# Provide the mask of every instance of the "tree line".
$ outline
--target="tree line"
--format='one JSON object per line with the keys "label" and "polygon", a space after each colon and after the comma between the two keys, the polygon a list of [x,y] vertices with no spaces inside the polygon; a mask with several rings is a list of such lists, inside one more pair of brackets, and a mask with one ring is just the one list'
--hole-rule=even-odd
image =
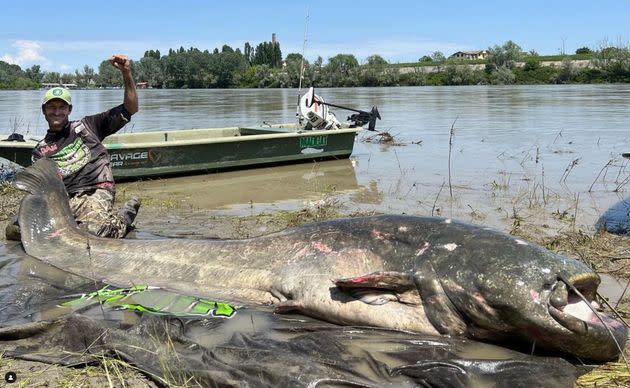
{"label": "tree line", "polygon": [[[391,64],[379,55],[371,55],[361,65],[353,54],[338,54],[329,58],[325,65],[321,56],[311,63],[297,53],[290,53],[283,59],[279,42],[263,42],[254,47],[247,42],[242,50],[225,45],[212,51],[189,48],[170,49],[165,55],[158,50],[147,50],[139,60],[131,61],[135,80],[154,88],[297,88],[302,77],[302,86],[331,87],[453,85],[499,84],[600,83],[630,82],[630,49],[626,47],[607,46],[594,51],[584,47],[577,50],[575,55],[564,55],[557,66],[544,66],[546,58],[533,51],[525,52],[512,40],[503,44],[488,48],[487,58],[482,61],[468,61],[446,57],[439,51],[424,56],[415,63],[405,64]],[[105,60],[99,65],[98,72],[86,65],[73,73],[44,72],[38,64],[26,69],[0,61],[0,89],[38,89],[42,83],[74,84],[81,88],[116,87],[123,85],[120,73]],[[588,59],[588,66],[577,66],[575,59]]]}

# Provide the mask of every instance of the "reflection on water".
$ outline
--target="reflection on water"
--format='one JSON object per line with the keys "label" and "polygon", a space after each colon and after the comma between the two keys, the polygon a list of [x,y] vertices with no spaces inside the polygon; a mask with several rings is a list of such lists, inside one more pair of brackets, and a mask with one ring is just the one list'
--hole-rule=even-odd
{"label": "reflection on water", "polygon": [[341,193],[358,190],[359,186],[353,164],[349,159],[307,163],[227,172],[129,183],[119,185],[119,191],[142,192],[144,197],[165,201],[176,200],[194,208],[215,209],[233,205],[256,203],[271,203],[288,200],[316,198],[328,193]]}

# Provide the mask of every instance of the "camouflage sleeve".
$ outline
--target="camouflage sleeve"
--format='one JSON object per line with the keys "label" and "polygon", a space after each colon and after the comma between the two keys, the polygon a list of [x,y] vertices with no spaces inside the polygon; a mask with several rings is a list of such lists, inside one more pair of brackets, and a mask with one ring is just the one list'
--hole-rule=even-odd
{"label": "camouflage sleeve", "polygon": [[102,140],[106,137],[118,131],[131,120],[131,114],[126,110],[122,104],[107,111],[94,115],[84,117],[82,121]]}

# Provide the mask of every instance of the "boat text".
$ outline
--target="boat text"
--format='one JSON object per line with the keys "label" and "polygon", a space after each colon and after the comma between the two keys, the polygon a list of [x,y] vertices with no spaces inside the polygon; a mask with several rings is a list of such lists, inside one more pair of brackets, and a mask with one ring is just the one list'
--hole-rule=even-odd
{"label": "boat text", "polygon": [[300,137],[300,148],[319,147],[326,146],[327,144],[327,136],[307,136],[305,137]]}
{"label": "boat text", "polygon": [[149,151],[141,151],[139,152],[117,153],[110,153],[110,160],[112,167],[120,167],[127,164],[138,164],[148,160],[149,156]]}

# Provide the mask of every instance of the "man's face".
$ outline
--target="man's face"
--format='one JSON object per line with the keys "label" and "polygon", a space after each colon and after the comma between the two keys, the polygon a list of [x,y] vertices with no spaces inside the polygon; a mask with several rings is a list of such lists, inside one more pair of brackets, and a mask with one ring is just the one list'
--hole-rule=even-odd
{"label": "man's face", "polygon": [[49,130],[52,132],[58,132],[62,130],[67,123],[69,115],[72,109],[64,100],[55,99],[46,103],[43,107],[43,111],[45,118],[49,125]]}

